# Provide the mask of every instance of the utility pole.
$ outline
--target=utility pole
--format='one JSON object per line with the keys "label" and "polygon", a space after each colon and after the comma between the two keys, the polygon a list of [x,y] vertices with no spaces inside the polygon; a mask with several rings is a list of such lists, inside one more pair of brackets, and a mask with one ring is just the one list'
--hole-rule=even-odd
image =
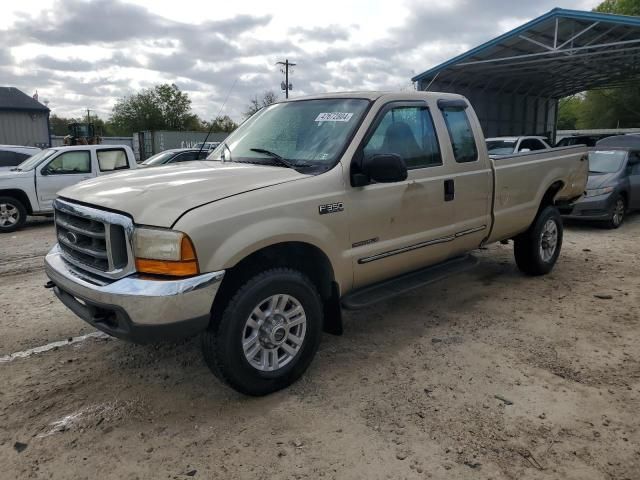
{"label": "utility pole", "polygon": [[288,59],[285,59],[285,62],[277,62],[276,64],[282,66],[281,70],[285,75],[285,82],[281,84],[281,89],[285,91],[285,96],[287,100],[288,98],[289,90],[292,89],[292,85],[289,82],[289,68],[297,65],[288,61]]}
{"label": "utility pole", "polygon": [[90,112],[91,110],[87,108],[87,124],[91,123],[90,120]]}

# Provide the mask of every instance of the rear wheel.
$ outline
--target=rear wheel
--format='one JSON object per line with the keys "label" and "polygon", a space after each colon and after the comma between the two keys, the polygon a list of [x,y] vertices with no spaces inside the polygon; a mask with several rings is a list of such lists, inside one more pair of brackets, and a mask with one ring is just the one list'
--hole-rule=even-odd
{"label": "rear wheel", "polygon": [[6,233],[14,231],[23,226],[26,221],[27,213],[25,206],[18,200],[12,197],[0,197],[0,233]]}
{"label": "rear wheel", "polygon": [[521,271],[529,275],[542,275],[551,271],[557,260],[562,246],[563,228],[561,217],[557,209],[552,206],[547,206],[540,212],[528,230],[514,239],[514,252],[516,263]]}
{"label": "rear wheel", "polygon": [[286,387],[295,381],[305,372],[317,351],[322,329],[322,301],[313,283],[300,272],[287,269],[273,269],[258,274],[246,281],[227,304],[219,321],[214,321],[203,337],[203,351],[206,362],[215,375],[241,393],[258,396],[268,394]]}
{"label": "rear wheel", "polygon": [[621,226],[624,220],[626,211],[626,203],[624,197],[618,195],[615,200],[611,208],[609,220],[605,224],[606,228],[615,229]]}

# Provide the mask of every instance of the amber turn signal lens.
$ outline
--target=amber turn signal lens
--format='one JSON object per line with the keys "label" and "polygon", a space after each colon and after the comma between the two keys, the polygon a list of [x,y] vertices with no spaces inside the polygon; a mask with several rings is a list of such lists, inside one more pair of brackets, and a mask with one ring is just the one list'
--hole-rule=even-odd
{"label": "amber turn signal lens", "polygon": [[197,261],[193,260],[185,261],[170,261],[143,259],[136,259],[136,270],[141,273],[179,277],[197,275],[199,272]]}

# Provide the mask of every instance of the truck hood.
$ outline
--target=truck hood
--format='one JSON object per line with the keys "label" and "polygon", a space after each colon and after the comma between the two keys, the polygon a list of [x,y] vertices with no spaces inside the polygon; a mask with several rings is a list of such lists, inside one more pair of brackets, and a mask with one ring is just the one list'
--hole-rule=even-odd
{"label": "truck hood", "polygon": [[9,167],[11,168],[1,169],[0,167],[0,181],[3,185],[7,185],[14,181],[18,179],[25,178],[33,177],[33,170],[23,171],[13,170],[11,169],[16,167]]}
{"label": "truck hood", "polygon": [[292,169],[266,165],[257,165],[226,162],[199,161],[186,163],[179,165],[171,165],[140,169],[108,175],[85,181],[60,191],[59,195],[65,198],[126,213],[132,216],[135,223],[165,227],[169,227],[185,212],[196,207],[242,193],[309,177]]}
{"label": "truck hood", "polygon": [[608,173],[598,174],[590,173],[588,179],[587,185],[586,189],[595,189],[608,186],[615,183],[616,178],[618,175],[618,173]]}

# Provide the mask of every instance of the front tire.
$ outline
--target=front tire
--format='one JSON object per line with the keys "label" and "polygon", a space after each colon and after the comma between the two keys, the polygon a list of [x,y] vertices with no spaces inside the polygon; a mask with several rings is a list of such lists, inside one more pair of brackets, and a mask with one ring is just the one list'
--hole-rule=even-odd
{"label": "front tire", "polygon": [[559,256],[562,244],[563,234],[562,220],[559,211],[553,206],[547,206],[540,212],[528,230],[514,239],[514,253],[517,266],[524,274],[535,276],[547,274],[552,270]]}
{"label": "front tire", "polygon": [[24,205],[18,200],[12,197],[0,197],[0,233],[7,233],[12,232],[22,227],[26,223],[27,215],[27,211]]}
{"label": "front tire", "polygon": [[287,387],[297,380],[307,369],[316,353],[321,338],[323,313],[322,302],[315,286],[307,277],[298,271],[278,268],[262,272],[247,280],[237,291],[226,305],[219,319],[214,318],[209,328],[203,335],[202,347],[206,363],[217,377],[241,393],[254,396],[262,396]]}
{"label": "front tire", "polygon": [[615,229],[619,228],[622,224],[624,220],[627,206],[626,205],[625,198],[618,194],[612,206],[609,220],[605,224],[606,227],[610,229]]}

